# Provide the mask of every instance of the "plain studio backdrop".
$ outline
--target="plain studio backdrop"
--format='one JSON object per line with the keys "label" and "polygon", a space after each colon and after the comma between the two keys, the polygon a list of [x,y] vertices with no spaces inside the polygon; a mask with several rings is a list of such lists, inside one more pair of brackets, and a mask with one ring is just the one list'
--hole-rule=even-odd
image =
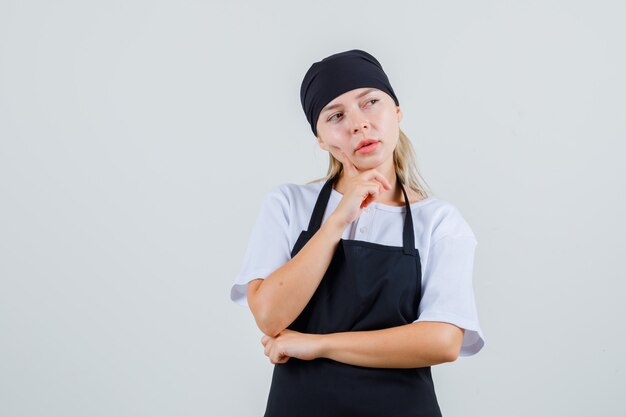
{"label": "plain studio backdrop", "polygon": [[370,52],[382,62],[405,114],[400,126],[415,145],[420,171],[437,196],[457,206],[478,237],[473,280],[479,316],[487,344],[479,354],[432,368],[437,394],[445,416],[624,416],[625,346],[625,224],[626,55],[623,2],[615,1],[421,1],[217,2],[184,0],[87,2],[83,1],[0,0],[0,416],[13,417],[262,416],[274,367],[263,354],[259,331],[249,310],[229,301],[230,286],[241,265],[247,241],[265,193],[281,183],[303,183],[326,174],[327,154],[318,148],[299,103],[300,81],[311,64],[330,54],[356,48]]}

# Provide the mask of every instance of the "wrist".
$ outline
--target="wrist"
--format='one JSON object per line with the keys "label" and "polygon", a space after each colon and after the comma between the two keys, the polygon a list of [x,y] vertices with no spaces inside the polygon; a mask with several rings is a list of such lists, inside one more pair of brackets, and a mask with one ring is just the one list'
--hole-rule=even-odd
{"label": "wrist", "polygon": [[330,233],[338,238],[342,236],[345,229],[348,224],[344,221],[340,219],[333,213],[328,217],[326,221],[322,224],[321,229],[324,229]]}
{"label": "wrist", "polygon": [[317,337],[317,358],[327,358],[330,352],[330,334],[318,334]]}

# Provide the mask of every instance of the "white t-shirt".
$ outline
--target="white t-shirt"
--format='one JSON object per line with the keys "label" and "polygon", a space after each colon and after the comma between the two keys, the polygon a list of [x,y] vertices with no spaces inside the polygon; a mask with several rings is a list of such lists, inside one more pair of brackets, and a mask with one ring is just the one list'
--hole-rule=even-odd
{"label": "white t-shirt", "polygon": [[[471,229],[455,206],[434,196],[411,204],[416,246],[420,255],[422,271],[422,296],[418,310],[418,321],[434,321],[451,323],[465,330],[460,356],[468,356],[476,353],[485,345],[478,319],[472,283],[474,255],[477,241]],[[307,229],[315,203],[325,181],[321,180],[308,184],[281,184],[265,195],[259,215],[251,233],[242,266],[231,287],[230,300],[247,307],[247,286],[249,281],[258,278],[265,278],[291,259],[291,251],[302,231]],[[361,214],[357,219],[344,230],[343,239],[366,241],[391,246],[402,246],[405,206],[394,206],[373,202]],[[334,211],[343,195],[333,188],[324,214],[323,223]]]}

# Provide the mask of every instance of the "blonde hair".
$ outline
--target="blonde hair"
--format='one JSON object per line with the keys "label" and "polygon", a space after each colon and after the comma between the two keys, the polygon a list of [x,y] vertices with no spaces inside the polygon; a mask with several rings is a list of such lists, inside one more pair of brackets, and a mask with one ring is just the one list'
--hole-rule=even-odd
{"label": "blonde hair", "polygon": [[[432,195],[432,191],[420,174],[417,165],[415,153],[411,141],[400,128],[399,133],[399,139],[393,153],[393,157],[396,174],[404,186],[416,192],[423,198],[427,198]],[[322,180],[327,180],[340,173],[343,169],[342,165],[329,151],[329,164],[328,171],[325,177],[320,178],[310,181],[308,184]]]}

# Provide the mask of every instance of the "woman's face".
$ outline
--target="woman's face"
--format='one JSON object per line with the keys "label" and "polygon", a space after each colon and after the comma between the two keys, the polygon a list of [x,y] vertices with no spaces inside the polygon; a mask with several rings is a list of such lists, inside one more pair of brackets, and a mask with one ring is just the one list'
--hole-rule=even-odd
{"label": "woman's face", "polygon": [[[317,122],[317,139],[321,148],[330,152],[337,160],[342,161],[342,150],[359,170],[375,168],[392,159],[399,135],[399,123],[402,118],[402,113],[399,107],[395,105],[393,98],[386,93],[376,88],[359,88],[347,92],[335,98],[323,108]],[[362,146],[371,142],[373,145]]]}

